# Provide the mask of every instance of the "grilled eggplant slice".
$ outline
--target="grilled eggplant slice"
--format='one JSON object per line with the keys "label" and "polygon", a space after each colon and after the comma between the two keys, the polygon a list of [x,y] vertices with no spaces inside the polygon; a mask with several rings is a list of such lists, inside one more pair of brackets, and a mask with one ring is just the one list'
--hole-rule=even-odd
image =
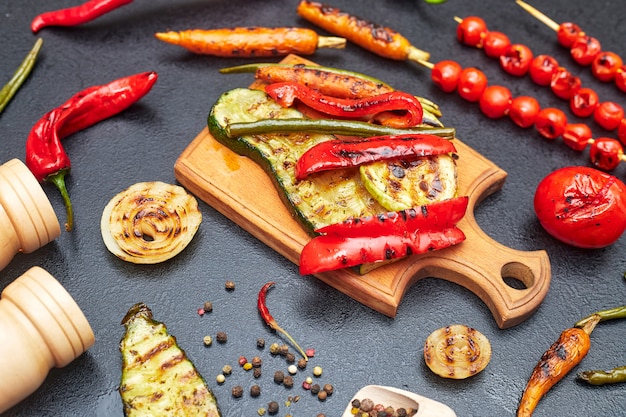
{"label": "grilled eggplant slice", "polygon": [[125,415],[129,417],[158,417],[162,416],[175,417],[179,416],[184,417],[200,416],[207,417],[221,417],[221,413],[214,395],[185,353],[177,344],[175,337],[169,334],[164,324],[154,320],[150,309],[143,303],[136,303],[128,312],[121,323],[127,328],[125,334],[120,343],[120,349],[122,356],[122,374],[119,390],[123,402]]}

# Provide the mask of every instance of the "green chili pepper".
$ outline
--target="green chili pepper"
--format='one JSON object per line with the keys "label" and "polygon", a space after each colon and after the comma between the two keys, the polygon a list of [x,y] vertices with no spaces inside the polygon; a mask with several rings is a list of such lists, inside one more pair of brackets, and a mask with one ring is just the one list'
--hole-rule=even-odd
{"label": "green chili pepper", "polygon": [[455,136],[455,128],[416,127],[405,129],[390,128],[385,126],[371,124],[366,122],[326,119],[263,119],[254,122],[236,123],[228,124],[225,128],[227,135],[232,138],[245,135],[279,133],[299,132],[326,133],[348,136],[357,136],[362,137],[403,134],[422,133],[430,134],[439,136],[445,139],[453,139]]}
{"label": "green chili pepper", "polygon": [[626,306],[622,306],[613,308],[599,311],[588,316],[579,321],[580,322],[575,323],[574,327],[580,327],[584,326],[586,322],[590,321],[595,315],[600,316],[600,322],[613,319],[626,318]]}
{"label": "green chili pepper", "polygon": [[577,378],[592,385],[601,385],[619,383],[626,382],[626,366],[620,366],[607,371],[599,370],[591,370],[579,372],[577,375]]}
{"label": "green chili pepper", "polygon": [[441,4],[446,2],[448,0],[424,0],[426,3],[431,4]]}
{"label": "green chili pepper", "polygon": [[43,43],[43,38],[38,38],[31,50],[24,59],[9,82],[0,91],[0,113],[1,113],[22,85],[31,72],[36,62],[36,59]]}

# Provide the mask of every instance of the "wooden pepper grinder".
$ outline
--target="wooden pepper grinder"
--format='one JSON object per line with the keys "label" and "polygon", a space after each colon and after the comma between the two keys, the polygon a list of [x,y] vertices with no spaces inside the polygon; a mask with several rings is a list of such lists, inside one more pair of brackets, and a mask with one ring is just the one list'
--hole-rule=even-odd
{"label": "wooden pepper grinder", "polygon": [[40,267],[33,267],[6,287],[1,295],[0,302],[0,414],[7,410],[34,392],[44,381],[50,369],[64,367],[92,346],[95,340],[93,332],[85,316],[74,300],[61,284],[51,275]]}
{"label": "wooden pepper grinder", "polygon": [[13,159],[0,166],[0,271],[8,264],[18,252],[30,253],[57,238],[61,233],[60,225],[51,204],[41,186],[34,176],[24,163],[17,159]]}

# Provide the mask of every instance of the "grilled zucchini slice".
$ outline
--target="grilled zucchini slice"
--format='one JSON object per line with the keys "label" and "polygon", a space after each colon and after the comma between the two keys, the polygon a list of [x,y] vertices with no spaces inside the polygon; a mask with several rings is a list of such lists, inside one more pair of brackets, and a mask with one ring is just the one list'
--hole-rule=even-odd
{"label": "grilled zucchini slice", "polygon": [[143,303],[136,303],[128,312],[121,323],[126,327],[126,332],[120,343],[120,351],[122,355],[122,374],[119,390],[123,402],[125,415],[129,417],[159,417],[163,416],[174,417],[193,417],[197,416],[208,417],[221,417],[221,413],[214,395],[185,353],[177,344],[175,337],[169,334],[164,324],[154,320],[150,309]]}

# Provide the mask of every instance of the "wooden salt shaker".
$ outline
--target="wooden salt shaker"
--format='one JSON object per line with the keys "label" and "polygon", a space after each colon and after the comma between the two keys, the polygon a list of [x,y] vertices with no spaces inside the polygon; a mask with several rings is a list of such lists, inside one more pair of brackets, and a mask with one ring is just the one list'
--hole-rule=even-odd
{"label": "wooden salt shaker", "polygon": [[41,186],[34,176],[24,163],[17,159],[13,159],[0,166],[0,271],[6,266],[18,252],[30,253],[57,238],[61,233],[60,225],[51,204]]}
{"label": "wooden salt shaker", "polygon": [[0,302],[0,414],[7,410],[34,392],[44,381],[50,369],[64,367],[92,346],[95,340],[93,332],[85,316],[74,300],[61,284],[51,275],[40,267],[33,267],[6,287],[1,295]]}

